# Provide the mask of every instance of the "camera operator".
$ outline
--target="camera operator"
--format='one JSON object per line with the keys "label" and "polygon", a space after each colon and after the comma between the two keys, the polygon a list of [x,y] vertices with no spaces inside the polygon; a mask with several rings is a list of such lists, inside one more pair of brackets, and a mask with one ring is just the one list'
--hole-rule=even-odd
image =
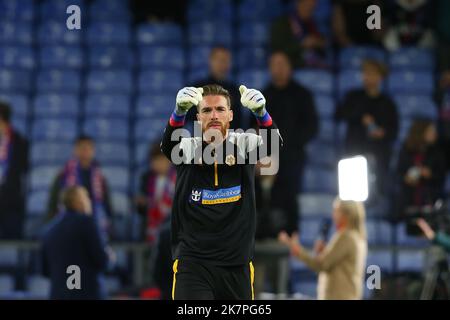
{"label": "camera operator", "polygon": [[423,218],[419,218],[416,222],[419,227],[423,232],[427,239],[428,239],[433,242],[433,243],[442,247],[447,251],[450,252],[450,235],[447,234],[442,232],[438,232],[436,233],[427,222]]}
{"label": "camera operator", "polygon": [[437,142],[437,133],[433,122],[426,120],[416,120],[412,125],[399,156],[397,172],[402,179],[401,186],[401,194],[400,201],[401,211],[405,214],[408,208],[418,208],[432,205],[439,199],[442,194],[445,174],[445,166],[443,154],[441,149]]}

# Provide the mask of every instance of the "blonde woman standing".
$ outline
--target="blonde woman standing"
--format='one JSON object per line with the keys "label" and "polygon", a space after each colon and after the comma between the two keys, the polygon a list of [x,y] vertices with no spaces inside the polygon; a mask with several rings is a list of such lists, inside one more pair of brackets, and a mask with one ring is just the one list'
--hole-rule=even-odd
{"label": "blonde woman standing", "polygon": [[317,291],[319,300],[339,300],[362,299],[367,252],[367,243],[365,223],[365,210],[362,202],[350,201],[343,201],[337,198],[333,205],[333,220],[336,231],[327,245],[319,239],[315,244],[314,253],[308,252],[299,242],[298,234],[290,237],[284,232],[279,233],[279,240],[289,246],[291,250],[291,254],[303,262],[310,268],[318,273],[318,286]]}

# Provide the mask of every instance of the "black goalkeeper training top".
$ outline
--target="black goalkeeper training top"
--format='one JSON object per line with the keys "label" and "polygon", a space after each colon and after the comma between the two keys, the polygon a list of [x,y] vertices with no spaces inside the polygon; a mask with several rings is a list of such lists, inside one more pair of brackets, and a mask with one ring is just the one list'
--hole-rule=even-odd
{"label": "black goalkeeper training top", "polygon": [[[266,155],[270,155],[271,147],[281,146],[281,139],[275,125],[269,116],[263,119],[267,121],[258,121],[260,128],[275,129],[272,135],[270,129],[267,135],[262,134],[242,133],[229,132],[226,140],[219,146],[215,150],[199,137],[183,138],[171,141],[172,132],[176,129],[182,127],[184,122],[177,122],[171,119],[166,128],[161,144],[161,149],[172,162],[171,153],[177,153],[183,156],[183,163],[176,165],[177,177],[172,212],[172,253],[173,259],[188,259],[226,266],[248,264],[253,257],[256,222],[255,189],[254,185],[255,173],[255,157],[259,159]],[[202,156],[205,149],[218,161],[211,161],[208,165]],[[266,154],[259,154],[262,149],[267,150]]]}

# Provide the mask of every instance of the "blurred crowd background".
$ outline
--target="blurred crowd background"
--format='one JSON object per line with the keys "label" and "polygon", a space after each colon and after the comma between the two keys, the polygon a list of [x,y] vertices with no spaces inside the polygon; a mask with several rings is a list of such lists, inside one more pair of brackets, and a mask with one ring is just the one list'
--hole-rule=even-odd
{"label": "blurred crowd background", "polygon": [[[320,236],[326,240],[333,201],[337,194],[337,162],[344,157],[363,153],[369,161],[370,195],[366,203],[367,229],[369,248],[367,263],[380,266],[382,273],[382,290],[365,290],[364,298],[419,298],[428,263],[429,242],[414,231],[411,215],[429,212],[430,222],[436,229],[446,228],[445,214],[450,187],[450,3],[444,0],[386,1],[342,0],[169,0],[161,1],[89,0],[0,0],[0,248],[0,298],[48,298],[49,281],[43,274],[39,240],[46,229],[59,216],[61,191],[66,186],[85,185],[105,235],[115,251],[115,263],[105,271],[105,285],[109,298],[166,298],[171,285],[171,269],[169,235],[170,208],[175,180],[174,170],[159,150],[159,139],[174,107],[176,92],[184,86],[217,83],[230,90],[235,117],[231,128],[252,128],[256,121],[239,105],[239,84],[262,90],[267,100],[267,108],[280,129],[285,145],[280,158],[280,170],[277,176],[256,176],[258,213],[257,247],[275,241],[278,231],[299,232],[301,242],[308,247]],[[263,297],[316,297],[317,277],[300,262],[288,259],[282,266],[266,265],[265,279],[258,279],[258,292]],[[66,8],[74,3],[81,8],[81,30],[68,30]],[[374,3],[381,8],[381,30],[368,30],[366,8]],[[436,297],[450,298],[440,284]]]}

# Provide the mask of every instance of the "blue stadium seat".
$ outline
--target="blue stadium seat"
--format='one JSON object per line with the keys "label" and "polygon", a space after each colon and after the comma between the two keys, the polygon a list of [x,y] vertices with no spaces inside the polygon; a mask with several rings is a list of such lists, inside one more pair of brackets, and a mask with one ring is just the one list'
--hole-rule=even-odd
{"label": "blue stadium seat", "polygon": [[325,169],[315,166],[306,166],[304,172],[302,184],[302,188],[304,192],[319,192],[331,194],[336,194],[337,190],[337,173],[333,170]]}
{"label": "blue stadium seat", "polygon": [[128,143],[123,143],[113,142],[109,143],[105,142],[97,142],[96,145],[96,157],[102,165],[119,165],[125,167],[129,166],[129,162],[130,156],[129,152]]}
{"label": "blue stadium seat", "polygon": [[91,136],[96,140],[111,141],[126,141],[129,135],[128,132],[128,121],[121,119],[87,119],[84,124],[83,128],[83,132]]}
{"label": "blue stadium seat", "polygon": [[168,120],[174,108],[174,101],[175,97],[170,95],[154,95],[142,95],[138,97],[136,105],[136,114],[135,112],[137,118],[153,118],[164,119]]}
{"label": "blue stadium seat", "polygon": [[[147,164],[149,150],[151,142],[141,142],[135,144],[134,153],[134,165],[137,167],[143,166]],[[138,177],[138,181],[141,173],[142,174],[139,169]]]}
{"label": "blue stadium seat", "polygon": [[378,230],[377,221],[373,219],[367,219],[366,222],[366,226],[367,238],[369,245],[370,246],[375,245],[377,244],[378,236]]}
{"label": "blue stadium seat", "polygon": [[334,80],[333,75],[329,72],[321,70],[299,70],[294,73],[294,77],[298,82],[312,91],[317,94],[325,94],[332,95],[334,90]]}
{"label": "blue stadium seat", "polygon": [[238,83],[246,85],[247,88],[254,88],[260,90],[264,89],[268,84],[270,79],[269,74],[267,70],[261,69],[263,70],[242,70],[238,73],[237,80],[238,78]]}
{"label": "blue stadium seat", "polygon": [[239,48],[237,55],[237,67],[240,69],[244,68],[248,68],[263,69],[267,64],[267,58],[268,60],[267,52],[265,48],[261,46],[253,46],[251,47],[243,47]]}
{"label": "blue stadium seat", "polygon": [[301,220],[300,235],[300,242],[304,245],[308,246],[309,247],[313,245],[316,240],[320,238],[320,231],[321,227],[322,219],[318,218],[306,218]]}
{"label": "blue stadium seat", "polygon": [[340,72],[337,79],[338,83],[337,82],[338,88],[338,96],[340,99],[344,97],[346,93],[350,90],[363,87],[362,86],[362,75],[360,71],[358,70],[345,70],[341,72]]}
{"label": "blue stadium seat", "polygon": [[131,208],[130,203],[130,199],[127,193],[125,192],[113,192],[111,196],[112,205],[114,212],[115,216],[127,216],[130,214]]}
{"label": "blue stadium seat", "polygon": [[342,68],[360,68],[363,60],[366,59],[373,59],[381,62],[385,62],[386,57],[384,51],[379,48],[359,46],[351,47],[342,49],[339,53],[339,66]]}
{"label": "blue stadium seat", "polygon": [[130,47],[126,46],[119,46],[93,45],[89,47],[89,64],[91,68],[134,68],[136,60],[135,58],[134,51]]}
{"label": "blue stadium seat", "polygon": [[124,22],[129,22],[131,19],[131,14],[129,8],[129,2],[121,0],[96,0],[90,5],[89,10],[89,14],[91,21]]}
{"label": "blue stadium seat", "polygon": [[0,3],[0,22],[8,19],[19,22],[26,21],[30,21],[33,19],[35,11],[33,0],[20,0],[16,1],[6,0],[2,0]]}
{"label": "blue stadium seat", "polygon": [[109,295],[113,295],[117,293],[122,287],[120,279],[118,276],[113,276],[107,275],[109,276],[105,276],[104,280],[106,293]]}
{"label": "blue stadium seat", "polygon": [[317,280],[311,279],[307,279],[309,280],[299,282],[295,286],[293,291],[295,292],[294,297],[298,296],[303,300],[311,300],[316,299],[317,295]]}
{"label": "blue stadium seat", "polygon": [[217,0],[213,1],[205,0],[192,0],[194,1],[189,1],[189,5],[187,9],[187,17],[188,21],[200,21],[208,17],[215,16],[218,20],[229,21],[233,20],[234,16],[234,9],[233,5],[232,0]]}
{"label": "blue stadium seat", "polygon": [[47,165],[45,166],[33,167],[31,171],[29,187],[31,191],[35,191],[42,190],[48,191],[55,178],[62,168],[61,166],[55,165]]}
{"label": "blue stadium seat", "polygon": [[[306,216],[317,217],[329,217],[332,211],[332,204],[335,199],[335,195],[326,194],[320,193],[310,193],[302,192],[299,197],[300,211],[303,216],[308,217]],[[304,186],[304,190],[308,189],[307,186]]]}
{"label": "blue stadium seat", "polygon": [[59,141],[61,142],[66,141],[70,142],[74,141],[78,133],[78,128],[77,123],[75,119],[40,119],[34,121],[32,125],[32,139],[36,141],[37,140]]}
{"label": "blue stadium seat", "polygon": [[174,23],[170,23],[166,22],[164,23],[157,23],[143,24],[138,26],[137,33],[137,43],[140,45],[178,45],[183,44],[183,33],[181,27]]}
{"label": "blue stadium seat", "polygon": [[390,223],[390,222],[383,220],[379,220],[377,223],[377,244],[384,245],[388,245],[392,244],[393,240],[392,239],[392,233],[393,229]]}
{"label": "blue stadium seat", "polygon": [[0,22],[0,44],[4,45],[5,44],[29,45],[33,44],[32,24],[23,22],[17,23],[13,21],[9,21],[1,19]]}
{"label": "blue stadium seat", "polygon": [[29,192],[29,193],[26,200],[26,208],[27,216],[31,217],[42,216],[46,214],[48,208],[47,208],[49,197],[49,191],[47,190],[42,189],[40,190]]}
{"label": "blue stadium seat", "polygon": [[130,96],[123,94],[91,94],[86,97],[84,109],[84,112],[87,117],[97,117],[112,118],[117,117],[128,118],[131,108]]}
{"label": "blue stadium seat", "polygon": [[208,67],[204,66],[203,67],[190,70],[187,75],[187,83],[192,84],[207,78],[209,75],[209,71]]}
{"label": "blue stadium seat", "polygon": [[315,141],[308,144],[306,148],[307,154],[307,160],[308,164],[314,165],[318,165],[327,167],[331,168],[335,168],[337,164],[337,155],[336,148],[335,144],[317,141]]}
{"label": "blue stadium seat", "polygon": [[159,68],[166,68],[183,69],[185,65],[184,56],[184,50],[179,46],[141,46],[139,52],[139,57],[140,67],[146,68],[150,67]]}
{"label": "blue stadium seat", "polygon": [[130,27],[127,23],[113,22],[110,23],[106,22],[99,22],[91,24],[87,32],[87,43],[91,45],[105,44],[114,45],[126,45],[130,44],[131,40],[131,32]]}
{"label": "blue stadium seat", "polygon": [[334,143],[338,138],[339,140],[339,132],[334,121],[330,119],[323,119],[319,121],[319,132],[317,138],[319,140],[323,142],[330,142]]}
{"label": "blue stadium seat", "polygon": [[269,38],[269,31],[270,24],[264,22],[258,21],[243,23],[239,26],[238,35],[238,42],[240,45],[251,46],[263,46],[267,45]]}
{"label": "blue stadium seat", "polygon": [[401,95],[395,95],[394,97],[400,116],[400,118],[404,119],[425,118],[436,120],[438,116],[437,108],[431,96],[425,95],[417,95],[403,94]]}
{"label": "blue stadium seat", "polygon": [[111,190],[115,191],[128,192],[129,188],[129,183],[130,181],[128,168],[117,166],[103,166],[102,171],[104,175]]}
{"label": "blue stadium seat", "polygon": [[2,267],[9,266],[9,267],[18,265],[19,260],[18,256],[18,251],[16,248],[12,247],[4,247],[0,248],[0,267]]}
{"label": "blue stadium seat", "polygon": [[[44,0],[40,6],[40,21],[46,21],[50,19],[61,20],[59,21],[65,22],[66,20],[68,16],[66,12],[67,8],[71,5],[75,5],[79,6],[82,13],[87,12],[87,8],[84,0]],[[82,22],[83,24],[83,19]]]}
{"label": "blue stadium seat", "polygon": [[162,70],[145,70],[140,73],[139,78],[139,84],[138,84],[140,93],[176,94],[176,92],[184,86],[183,73],[179,71],[171,70],[164,71]]}
{"label": "blue stadium seat", "polygon": [[314,97],[315,104],[317,113],[320,119],[332,119],[334,114],[335,108],[335,103],[332,97],[327,95],[321,94],[315,94]]}
{"label": "blue stadium seat", "polygon": [[410,119],[401,119],[399,123],[399,132],[397,140],[401,143],[403,143],[405,140],[409,132],[410,128],[412,124],[412,120]]}
{"label": "blue stadium seat", "polygon": [[392,69],[399,69],[416,70],[420,69],[429,70],[433,70],[435,62],[434,59],[434,53],[429,50],[421,48],[414,48],[401,48],[398,50],[390,53],[389,58],[389,64]]}
{"label": "blue stadium seat", "polygon": [[84,65],[84,58],[83,53],[80,47],[76,46],[69,46],[56,45],[52,46],[45,46],[41,47],[39,58],[40,63],[41,67],[46,68],[82,68]]}
{"label": "blue stadium seat", "polygon": [[208,70],[208,65],[209,57],[212,47],[207,45],[204,45],[200,46],[191,46],[189,51],[188,62],[189,67],[193,70],[197,70],[200,68],[206,70]]}
{"label": "blue stadium seat", "polygon": [[12,124],[14,129],[18,132],[25,137],[28,137],[28,122],[26,118],[20,117],[13,117],[12,120]]}
{"label": "blue stadium seat", "polygon": [[48,299],[50,294],[50,288],[51,284],[49,279],[43,276],[37,275],[31,275],[27,280],[27,290],[28,294],[31,299]]}
{"label": "blue stadium seat", "polygon": [[77,95],[65,94],[42,94],[36,96],[34,102],[33,108],[35,118],[48,118],[52,117],[63,118],[75,118],[78,116],[80,109],[80,104]]}
{"label": "blue stadium seat", "polygon": [[11,93],[16,92],[29,92],[32,88],[31,73],[27,71],[22,71],[24,70],[19,71],[11,69],[0,69],[0,92],[7,92]]}
{"label": "blue stadium seat", "polygon": [[139,142],[146,142],[148,143],[156,140],[157,139],[161,139],[164,129],[167,123],[167,121],[147,119],[138,119],[135,125],[134,138]]}
{"label": "blue stadium seat", "polygon": [[29,101],[28,97],[24,95],[14,94],[0,94],[0,101],[4,101],[9,103],[12,110],[12,114],[13,118],[16,117],[22,117],[20,118],[27,117],[29,114]]}
{"label": "blue stadium seat", "polygon": [[424,258],[425,258],[423,250],[402,250],[398,252],[398,271],[403,272],[417,272],[421,273],[423,271],[424,263]]}
{"label": "blue stadium seat", "polygon": [[50,45],[63,44],[73,46],[77,46],[81,45],[84,38],[84,29],[73,31],[75,30],[68,30],[66,24],[59,21],[49,21],[45,20],[39,27],[37,33],[37,38],[38,42],[42,45]]}
{"label": "blue stadium seat", "polygon": [[71,156],[73,147],[73,143],[65,143],[49,142],[46,141],[42,142],[34,142],[31,147],[31,153],[30,158],[32,166],[49,165],[61,165],[65,163]]}
{"label": "blue stadium seat", "polygon": [[331,1],[318,1],[314,11],[314,17],[320,22],[327,21],[330,19],[332,11],[332,5]]}
{"label": "blue stadium seat", "polygon": [[30,46],[4,46],[0,48],[0,68],[16,68],[31,69],[35,67],[35,57],[33,48]]}
{"label": "blue stadium seat", "polygon": [[41,93],[46,92],[71,93],[75,94],[80,92],[81,86],[81,75],[77,70],[46,69],[40,71],[37,75],[37,79],[36,83],[37,87],[37,91]]}
{"label": "blue stadium seat", "polygon": [[238,11],[239,19],[242,21],[246,21],[250,20],[257,21],[269,21],[274,18],[280,15],[283,11],[283,7],[280,1],[274,0],[244,0],[239,3]]}
{"label": "blue stadium seat", "polygon": [[389,91],[393,94],[403,93],[414,94],[432,94],[434,89],[434,80],[433,73],[429,71],[397,71],[393,72],[389,75],[388,82]]}
{"label": "blue stadium seat", "polygon": [[0,298],[3,299],[7,299],[7,298],[12,291],[14,291],[15,287],[15,283],[14,278],[12,275],[6,274],[0,274]]}
{"label": "blue stadium seat", "polygon": [[188,32],[188,39],[190,44],[195,46],[200,45],[215,45],[230,46],[232,43],[232,28],[231,24],[225,21],[217,21],[208,21],[194,22],[189,25]]}
{"label": "blue stadium seat", "polygon": [[390,249],[384,249],[380,250],[371,250],[368,252],[367,261],[367,266],[374,265],[379,266],[382,274],[393,272],[393,258],[392,253]]}
{"label": "blue stadium seat", "polygon": [[92,71],[88,74],[87,83],[87,88],[90,93],[124,93],[128,94],[134,89],[132,75],[130,70],[108,70],[102,71],[96,70]]}

